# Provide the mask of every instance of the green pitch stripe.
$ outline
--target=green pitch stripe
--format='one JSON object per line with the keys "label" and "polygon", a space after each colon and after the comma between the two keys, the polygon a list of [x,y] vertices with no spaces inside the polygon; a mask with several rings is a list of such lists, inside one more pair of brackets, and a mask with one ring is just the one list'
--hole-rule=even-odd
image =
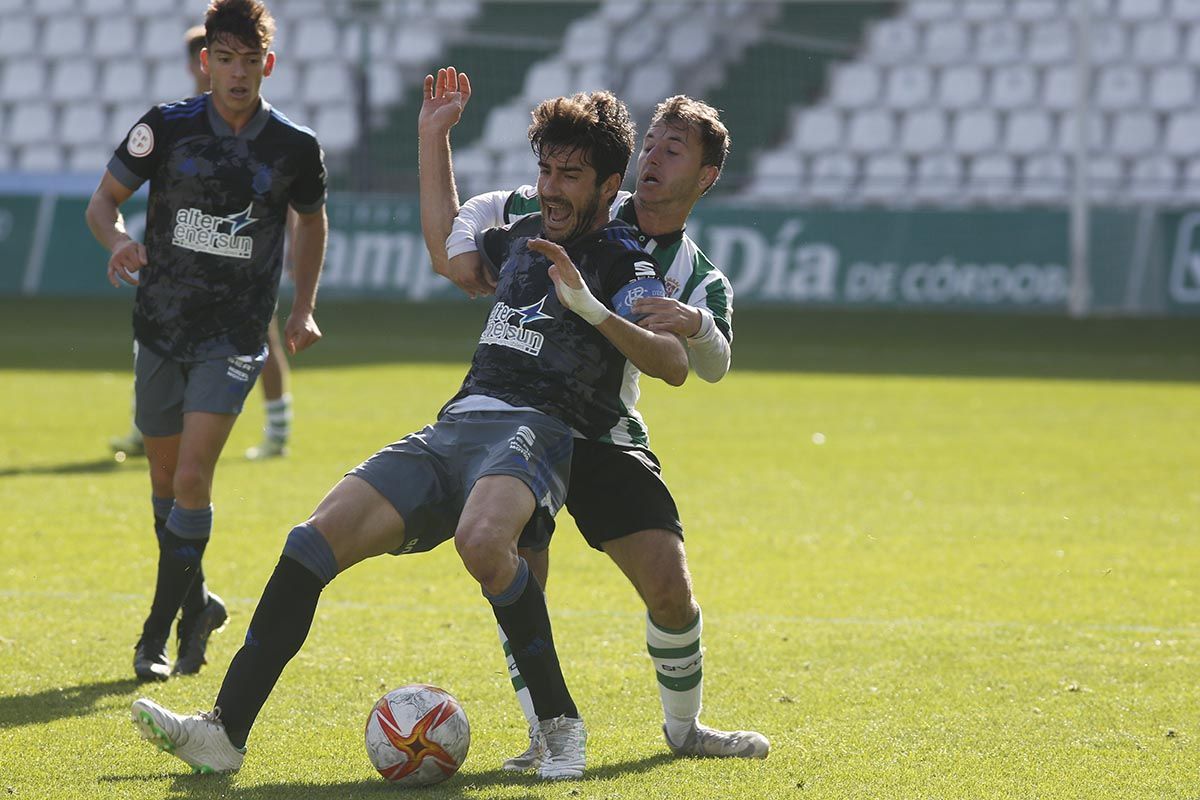
{"label": "green pitch stripe", "polygon": [[648,645],[648,652],[652,658],[665,659],[682,659],[697,654],[700,650],[700,642],[699,639],[685,646],[674,648],[660,648]]}
{"label": "green pitch stripe", "polygon": [[659,673],[657,677],[659,683],[666,688],[673,691],[687,691],[696,687],[702,681],[702,670],[697,670],[694,674],[686,677],[678,678],[667,677]]}

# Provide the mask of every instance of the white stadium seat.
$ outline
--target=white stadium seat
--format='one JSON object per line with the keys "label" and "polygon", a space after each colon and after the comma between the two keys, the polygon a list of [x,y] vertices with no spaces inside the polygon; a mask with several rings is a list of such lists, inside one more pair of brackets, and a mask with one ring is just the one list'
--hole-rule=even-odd
{"label": "white stadium seat", "polygon": [[172,102],[195,95],[195,83],[190,73],[185,70],[182,61],[177,59],[169,62],[161,62],[153,71],[150,83],[150,100],[155,103]]}
{"label": "white stadium seat", "polygon": [[1115,65],[1100,69],[1094,87],[1096,107],[1108,111],[1118,111],[1139,105],[1145,93],[1141,72],[1131,65]]}
{"label": "white stadium seat", "polygon": [[433,60],[441,53],[443,45],[443,38],[436,29],[428,25],[408,24],[403,24],[398,27],[394,46],[397,58],[402,64],[417,65],[424,65]]}
{"label": "white stadium seat", "polygon": [[94,63],[89,60],[76,58],[58,62],[52,70],[49,87],[48,99],[61,102],[94,97],[95,73]]}
{"label": "white stadium seat", "polygon": [[885,102],[888,107],[904,110],[927,105],[933,90],[933,80],[930,70],[926,67],[911,65],[903,65],[890,69],[886,79]]}
{"label": "white stadium seat", "polygon": [[350,67],[340,62],[321,61],[310,63],[306,68],[301,80],[301,96],[305,102],[316,104],[353,101],[356,91],[354,77]]}
{"label": "white stadium seat", "polygon": [[995,149],[998,144],[998,124],[996,112],[990,109],[974,109],[960,112],[954,121],[952,138],[954,150],[962,154],[975,155]]}
{"label": "white stadium seat", "polygon": [[357,144],[359,131],[358,118],[353,105],[349,103],[340,104],[323,104],[319,106],[312,122],[312,128],[317,134],[323,148],[329,152],[345,152]]}
{"label": "white stadium seat", "polygon": [[1090,54],[1093,62],[1099,64],[1119,62],[1126,57],[1126,39],[1125,30],[1121,23],[1113,20],[1093,17],[1090,40]]}
{"label": "white stadium seat", "polygon": [[72,145],[108,143],[105,138],[108,130],[108,118],[104,108],[97,102],[71,104],[63,109],[59,125],[60,139],[63,143]]}
{"label": "white stadium seat", "polygon": [[1118,155],[1133,156],[1149,153],[1157,146],[1159,133],[1157,118],[1152,114],[1143,112],[1132,111],[1119,113],[1114,116],[1111,134],[1111,150]]}
{"label": "white stadium seat", "polygon": [[868,154],[887,149],[893,144],[895,133],[894,121],[891,112],[880,110],[862,110],[852,114],[847,137],[847,145],[853,153]]}
{"label": "white stadium seat", "polygon": [[126,10],[127,5],[125,0],[82,0],[82,5],[81,9],[84,14],[96,18],[101,21],[109,15],[114,14],[121,14]]}
{"label": "white stadium seat", "polygon": [[1160,19],[1140,24],[1134,34],[1132,49],[1134,61],[1143,64],[1162,64],[1174,61],[1178,56],[1180,45],[1179,25],[1176,20]]}
{"label": "white stadium seat", "polygon": [[841,115],[837,111],[827,108],[810,108],[800,113],[799,121],[795,128],[794,140],[796,149],[801,152],[818,153],[841,145],[843,127]]}
{"label": "white stadium seat", "polygon": [[37,15],[47,19],[53,18],[62,15],[72,15],[78,8],[75,0],[35,0],[30,3],[31,8]]}
{"label": "white stadium seat", "polygon": [[[367,71],[368,87],[368,104],[377,109],[400,102],[407,87],[404,81],[407,76],[398,66],[392,63],[381,63]],[[287,98],[283,97],[280,102],[287,102]]]}
{"label": "white stadium seat", "polygon": [[910,0],[907,11],[911,18],[924,21],[929,20],[938,20],[953,16],[956,12],[958,3],[953,0]]}
{"label": "white stadium seat", "polygon": [[1168,202],[1175,198],[1179,177],[1179,171],[1175,161],[1165,155],[1155,155],[1136,160],[1130,169],[1129,194],[1132,199],[1147,202]]}
{"label": "white stadium seat", "polygon": [[643,13],[644,7],[642,0],[610,0],[602,4],[599,13],[612,24],[619,25],[625,24],[635,21]]}
{"label": "white stadium seat", "polygon": [[1049,67],[1044,73],[1041,96],[1041,105],[1048,110],[1055,111],[1069,111],[1075,107],[1078,94],[1078,74],[1074,65],[1066,66]]}
{"label": "white stadium seat", "polygon": [[291,48],[294,54],[303,54],[303,59],[315,61],[334,57],[339,49],[339,33],[337,24],[329,17],[315,16],[301,19],[293,30]]}
{"label": "white stadium seat", "polygon": [[973,158],[969,163],[967,187],[972,194],[992,200],[1000,200],[1013,198],[1016,178],[1016,168],[1013,159],[1005,154],[991,153]]}
{"label": "white stadium seat", "polygon": [[528,147],[506,151],[499,159],[497,170],[497,183],[501,186],[516,186],[524,184],[535,184],[538,176],[538,167],[535,159]]}
{"label": "white stadium seat", "polygon": [[1010,110],[1033,105],[1037,96],[1037,78],[1034,69],[1023,64],[997,68],[993,73],[990,90],[991,106],[1003,110]]}
{"label": "white stadium seat", "polygon": [[1026,159],[1023,173],[1020,194],[1027,200],[1045,202],[1062,202],[1068,197],[1070,188],[1068,181],[1070,176],[1066,157],[1060,154],[1044,154]]}
{"label": "white stadium seat", "polygon": [[636,64],[654,55],[660,43],[660,34],[658,30],[648,25],[638,23],[625,28],[615,39],[614,53],[617,63],[625,65],[631,65]]}
{"label": "white stadium seat", "polygon": [[571,71],[569,65],[555,58],[541,61],[531,66],[525,75],[522,96],[532,103],[537,103],[544,99],[564,95],[571,92]]}
{"label": "white stadium seat", "polygon": [[47,83],[47,67],[42,61],[21,59],[7,62],[0,80],[0,98],[7,102],[42,99],[46,93]]}
{"label": "white stadium seat", "polygon": [[946,114],[939,109],[926,109],[909,112],[902,122],[900,136],[900,147],[903,152],[919,155],[934,153],[945,149],[948,142]]}
{"label": "white stadium seat", "polygon": [[1150,105],[1153,109],[1161,111],[1173,111],[1189,107],[1195,102],[1196,90],[1195,68],[1187,65],[1173,65],[1154,71],[1151,82]]}
{"label": "white stadium seat", "polygon": [[1022,58],[1022,43],[1021,26],[1012,20],[1002,19],[981,24],[979,28],[975,45],[975,56],[981,64],[1000,64],[1016,62]]}
{"label": "white stadium seat", "polygon": [[868,52],[879,63],[899,63],[907,61],[916,54],[918,34],[916,26],[910,21],[902,17],[878,21],[871,28],[868,39]]}
{"label": "white stadium seat", "polygon": [[847,154],[839,152],[832,152],[815,156],[811,161],[808,184],[808,194],[816,199],[827,201],[838,201],[847,199],[857,173],[855,160]]}
{"label": "white stadium seat", "polygon": [[567,27],[561,49],[564,59],[570,64],[582,64],[607,59],[609,51],[612,28],[603,18],[583,18],[572,23]]}
{"label": "white stadium seat", "polygon": [[[106,63],[101,73],[100,84],[100,95],[102,99],[113,102],[130,101],[146,97],[145,81],[147,72],[141,61],[125,60],[114,60]],[[147,107],[151,104],[146,102]]]}
{"label": "white stadium seat", "polygon": [[982,102],[984,94],[984,73],[979,67],[968,65],[948,67],[942,71],[938,89],[938,104],[950,110],[965,109],[975,107]]}
{"label": "white stadium seat", "polygon": [[[1064,112],[1060,117],[1056,139],[1058,150],[1068,153],[1075,153],[1077,146],[1077,115],[1072,112]],[[1089,143],[1091,152],[1108,150],[1109,145],[1108,134],[1108,127],[1103,115],[1098,112],[1092,112],[1089,116]]]}
{"label": "white stadium seat", "polygon": [[[300,74],[300,64],[292,62],[284,65],[273,71],[272,75],[263,80],[261,87],[261,92],[273,106],[281,107],[286,116],[286,108],[297,99]],[[370,76],[373,82],[380,74],[393,72],[392,67],[380,65],[377,69],[371,71]]]}
{"label": "white stadium seat", "polygon": [[798,193],[804,173],[802,158],[796,152],[784,149],[765,152],[755,161],[753,184],[753,194],[757,196],[784,199],[794,197]]}
{"label": "white stadium seat", "polygon": [[17,161],[17,169],[28,172],[54,173],[63,171],[64,162],[62,148],[57,145],[44,143],[30,145],[22,148]]}
{"label": "white stadium seat", "polygon": [[869,64],[861,63],[841,64],[833,70],[830,97],[833,104],[844,109],[852,109],[865,107],[874,103],[879,95],[881,82],[879,69]]}
{"label": "white stadium seat", "polygon": [[44,103],[28,103],[18,105],[9,117],[6,141],[14,145],[29,145],[53,139],[55,132],[55,116],[53,107]]}
{"label": "white stadium seat", "polygon": [[481,142],[486,148],[494,152],[503,152],[528,141],[526,133],[531,121],[529,108],[523,103],[519,105],[511,105],[495,107],[490,111],[484,124]]}
{"label": "white stadium seat", "polygon": [[943,152],[918,159],[915,172],[915,179],[912,190],[915,197],[922,200],[946,203],[955,203],[961,201],[962,164],[960,158],[952,154]]}
{"label": "white stadium seat", "polygon": [[35,47],[37,27],[33,18],[20,16],[15,18],[5,19],[4,24],[0,26],[0,59],[32,53]]}
{"label": "white stadium seat", "polygon": [[177,0],[133,0],[132,6],[135,13],[141,16],[151,17],[169,14],[173,12],[178,12],[180,4]]}
{"label": "white stadium seat", "polygon": [[1004,151],[1017,155],[1030,155],[1050,150],[1053,142],[1054,125],[1050,113],[1040,109],[1028,109],[1010,113],[1005,124]]}
{"label": "white stadium seat", "polygon": [[1117,0],[1116,14],[1120,19],[1131,21],[1149,20],[1159,18],[1166,12],[1165,3],[1161,0]]}
{"label": "white stadium seat", "polygon": [[1200,155],[1200,112],[1194,111],[1188,111],[1175,114],[1171,116],[1167,125],[1164,146],[1166,153],[1173,156],[1188,157]]}
{"label": "white stadium seat", "polygon": [[142,57],[163,59],[169,57],[182,59],[185,51],[183,37],[190,24],[177,15],[152,17],[143,24],[139,50]]}
{"label": "white stadium seat", "polygon": [[969,25],[960,19],[952,18],[931,23],[926,27],[922,55],[927,62],[934,64],[951,64],[958,63],[967,56],[971,47],[971,35]]}
{"label": "white stadium seat", "polygon": [[712,27],[708,19],[703,16],[693,16],[669,27],[667,34],[665,53],[667,60],[672,63],[685,66],[695,64],[703,59],[711,52],[714,39]]}
{"label": "white stadium seat", "polygon": [[960,13],[965,19],[977,21],[993,20],[1007,15],[1007,9],[1004,0],[969,0],[960,4]]}
{"label": "white stadium seat", "polygon": [[657,60],[637,65],[631,73],[623,98],[633,110],[651,107],[666,97],[676,93],[678,83],[673,70],[669,64]]}
{"label": "white stadium seat", "polygon": [[1200,21],[1200,0],[1172,0],[1171,16],[1178,21],[1183,22],[1189,22]]}
{"label": "white stadium seat", "polygon": [[151,107],[143,98],[135,101],[130,101],[117,105],[109,115],[109,126],[107,140],[111,149],[117,148],[138,121]]}
{"label": "white stadium seat", "polygon": [[864,164],[862,180],[859,187],[859,194],[864,200],[901,202],[907,196],[910,174],[908,160],[902,156],[890,153],[874,154],[867,158]]}
{"label": "white stadium seat", "polygon": [[1027,48],[1027,55],[1029,62],[1035,65],[1043,65],[1063,63],[1071,60],[1074,53],[1074,39],[1075,33],[1071,23],[1063,19],[1041,21],[1030,27]]}
{"label": "white stadium seat", "polygon": [[572,75],[573,84],[572,91],[591,91],[609,88],[612,83],[611,73],[607,65],[603,63],[585,64]]}
{"label": "white stadium seat", "polygon": [[[93,56],[100,59],[106,59],[118,57],[127,57],[136,50],[138,39],[138,24],[135,18],[124,15],[105,17],[97,20],[91,50]],[[181,35],[179,43],[177,60],[182,60],[185,50]]]}
{"label": "white stadium seat", "polygon": [[1011,16],[1020,21],[1041,23],[1054,18],[1062,14],[1064,10],[1057,0],[1014,0]]}
{"label": "white stadium seat", "polygon": [[53,58],[68,56],[77,58],[82,54],[87,52],[87,28],[85,19],[78,17],[55,17],[44,22],[39,50],[45,56]]}
{"label": "white stadium seat", "polygon": [[68,158],[67,169],[72,172],[98,175],[105,169],[112,155],[112,148],[99,145],[85,145],[70,148]]}

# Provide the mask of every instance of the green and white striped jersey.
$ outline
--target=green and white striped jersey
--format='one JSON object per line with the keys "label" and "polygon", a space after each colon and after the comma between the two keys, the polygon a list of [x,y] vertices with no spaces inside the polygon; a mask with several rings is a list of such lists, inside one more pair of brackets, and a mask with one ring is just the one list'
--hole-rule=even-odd
{"label": "green and white striped jersey", "polygon": [[[702,322],[699,334],[687,340],[689,358],[693,368],[701,378],[711,382],[719,380],[728,371],[732,338],[733,291],[729,281],[708,259],[691,238],[683,230],[655,237],[640,233],[641,246],[655,258],[661,268],[667,296],[701,310]],[[462,205],[446,243],[449,258],[476,250],[476,236],[489,228],[508,224],[541,210],[535,186],[525,185],[513,191],[497,191],[475,196]],[[596,440],[617,445],[649,448],[649,432],[636,406],[640,393],[638,382],[640,370],[627,361],[620,397],[623,411],[620,421],[607,433]],[[610,218],[619,218],[637,228],[636,214],[630,192],[620,191],[610,209]]]}

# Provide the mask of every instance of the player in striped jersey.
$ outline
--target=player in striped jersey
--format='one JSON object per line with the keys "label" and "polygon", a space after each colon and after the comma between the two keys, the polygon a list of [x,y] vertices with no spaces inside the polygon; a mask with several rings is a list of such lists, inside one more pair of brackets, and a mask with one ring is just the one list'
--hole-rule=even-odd
{"label": "player in striped jersey", "polygon": [[[699,724],[702,690],[701,611],[692,593],[678,512],[649,445],[648,431],[635,406],[638,395],[637,370],[629,367],[621,396],[625,407],[621,420],[604,435],[576,441],[567,506],[590,546],[608,553],[630,580],[647,605],[647,646],[656,670],[665,719],[664,736],[675,755],[730,757],[766,757],[770,742],[755,731],[719,731]],[[683,95],[664,100],[656,109],[638,159],[635,193],[619,192],[609,212],[637,228],[639,241],[663,267],[667,297],[644,299],[638,307],[646,315],[640,325],[684,337],[693,369],[706,381],[719,381],[729,369],[732,334],[732,288],[683,230],[694,204],[716,182],[728,150],[728,133],[714,108]],[[426,79],[426,98],[421,121],[422,225],[435,269],[472,296],[490,293],[494,285],[477,252],[476,235],[494,225],[507,224],[541,211],[534,186],[480,195],[459,207],[450,166],[449,133],[469,99],[470,83],[451,68]],[[530,745],[524,754],[504,762],[505,770],[535,769],[541,758],[533,724],[535,719],[523,682],[505,643],[513,683],[530,727]],[[536,576],[544,585],[548,572],[548,552],[522,550]],[[531,521],[528,533],[532,542],[536,521]]]}

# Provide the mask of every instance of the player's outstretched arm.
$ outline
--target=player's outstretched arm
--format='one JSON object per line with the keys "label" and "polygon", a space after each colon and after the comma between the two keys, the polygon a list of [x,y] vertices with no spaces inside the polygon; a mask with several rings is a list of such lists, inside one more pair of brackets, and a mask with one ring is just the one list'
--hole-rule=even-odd
{"label": "player's outstretched arm", "polygon": [[106,170],[88,204],[85,214],[86,221],[95,238],[111,255],[107,265],[108,280],[115,287],[120,287],[120,281],[136,286],[139,281],[135,273],[147,265],[147,255],[144,245],[135,241],[128,235],[119,208],[134,193]]}
{"label": "player's outstretched arm", "polygon": [[687,379],[688,363],[686,351],[676,334],[649,331],[613,313],[591,294],[576,267],[560,245],[545,239],[534,238],[529,240],[528,246],[553,262],[548,272],[561,302],[569,309],[597,328],[626,358],[645,374],[661,379],[674,386],[682,385]]}
{"label": "player's outstretched arm", "polygon": [[719,382],[728,372],[731,362],[731,344],[717,327],[711,312],[706,309],[689,305],[673,298],[646,297],[635,302],[633,311],[645,315],[636,324],[654,332],[671,332],[686,339],[688,356],[692,367],[700,378],[711,383]]}
{"label": "player's outstretched arm", "polygon": [[288,352],[293,355],[307,348],[319,340],[322,335],[314,317],[318,283],[324,259],[328,229],[325,207],[321,206],[316,212],[295,214],[293,253],[293,278],[295,286],[295,295],[292,309],[284,328],[283,337]]}

